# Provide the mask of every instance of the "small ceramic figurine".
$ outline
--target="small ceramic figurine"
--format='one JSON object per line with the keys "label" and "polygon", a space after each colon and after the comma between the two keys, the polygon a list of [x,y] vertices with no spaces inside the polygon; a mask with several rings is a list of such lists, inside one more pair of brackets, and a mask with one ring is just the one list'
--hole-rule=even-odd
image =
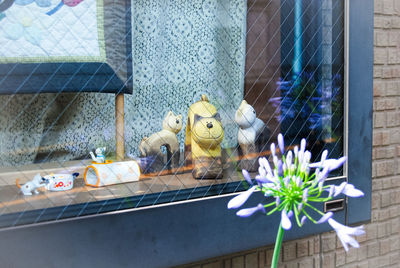
{"label": "small ceramic figurine", "polygon": [[153,134],[149,137],[144,137],[139,145],[139,149],[142,157],[155,157],[163,159],[163,155],[161,147],[165,146],[167,153],[167,164],[162,160],[158,161],[161,165],[161,167],[156,167],[154,166],[151,168],[157,170],[162,169],[166,169],[177,168],[179,165],[180,154],[179,147],[179,143],[177,137],[177,135],[182,128],[182,115],[176,115],[171,111],[169,111],[163,121],[162,126],[162,130]]}
{"label": "small ceramic figurine", "polygon": [[36,189],[47,185],[48,181],[39,174],[36,174],[32,180],[25,183],[26,184],[20,185],[18,179],[16,180],[16,184],[18,188],[20,188],[22,193],[25,195],[32,195],[32,192],[36,194],[39,194],[39,191]]}
{"label": "small ceramic figurine", "polygon": [[220,117],[215,106],[209,103],[208,98],[204,95],[202,95],[201,100],[193,104],[189,107],[188,118],[185,136],[185,157],[187,165],[193,164],[193,169],[192,174],[195,179],[215,179],[222,178],[223,172],[221,153],[221,143],[224,137],[224,131]]}
{"label": "small ceramic figurine", "polygon": [[256,113],[255,109],[244,100],[243,100],[235,114],[235,122],[239,125],[238,138],[238,142],[243,155],[240,164],[241,168],[250,171],[256,171],[258,168],[257,154],[265,150],[269,137],[269,131],[264,122],[260,119],[256,117]]}
{"label": "small ceramic figurine", "polygon": [[75,172],[77,173],[69,174],[55,174],[51,173],[50,175],[46,175],[44,178],[46,179],[46,189],[50,191],[64,191],[72,189],[74,180],[79,176],[79,173]]}
{"label": "small ceramic figurine", "polygon": [[96,156],[92,153],[94,152],[90,152],[91,157],[93,161],[93,162],[100,163],[106,163],[105,156],[106,147],[100,147],[95,150]]}

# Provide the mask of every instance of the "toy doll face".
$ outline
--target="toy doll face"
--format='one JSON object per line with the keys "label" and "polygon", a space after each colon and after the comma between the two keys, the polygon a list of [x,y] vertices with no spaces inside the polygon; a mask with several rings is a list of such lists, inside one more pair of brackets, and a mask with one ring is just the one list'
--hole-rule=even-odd
{"label": "toy doll face", "polygon": [[253,125],[254,122],[256,118],[256,113],[253,107],[245,102],[247,101],[242,101],[242,102],[238,110],[236,111],[235,116],[235,122],[242,128],[247,128]]}
{"label": "toy doll face", "polygon": [[203,117],[196,114],[195,113],[192,131],[193,137],[197,143],[204,146],[208,146],[212,147],[217,145],[221,143],[224,136],[224,132],[219,114],[217,113],[210,117]]}

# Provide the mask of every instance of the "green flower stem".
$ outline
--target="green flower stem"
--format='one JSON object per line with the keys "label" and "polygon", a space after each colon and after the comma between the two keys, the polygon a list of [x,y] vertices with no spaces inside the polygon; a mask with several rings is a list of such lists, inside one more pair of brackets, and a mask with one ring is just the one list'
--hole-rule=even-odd
{"label": "green flower stem", "polygon": [[282,227],[280,223],[276,239],[273,256],[271,266],[271,268],[276,268],[278,263],[280,252],[281,247],[284,233],[284,229]]}
{"label": "green flower stem", "polygon": [[307,203],[304,203],[306,206],[312,209],[321,215],[324,216],[324,213],[312,206]]}

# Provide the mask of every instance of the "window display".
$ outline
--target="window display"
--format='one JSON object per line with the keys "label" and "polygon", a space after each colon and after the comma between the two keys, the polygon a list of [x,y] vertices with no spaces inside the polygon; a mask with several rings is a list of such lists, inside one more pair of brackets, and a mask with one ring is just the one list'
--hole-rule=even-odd
{"label": "window display", "polygon": [[[24,37],[0,40],[0,44],[14,42],[27,49],[9,58],[10,49],[0,53],[0,128],[1,141],[0,146],[0,226],[5,227],[60,219],[225,194],[243,190],[241,168],[257,174],[260,156],[270,157],[270,146],[280,132],[284,134],[287,148],[294,148],[304,136],[309,142],[307,148],[317,160],[325,148],[330,151],[329,159],[345,155],[344,137],[344,6],[341,0],[307,0],[296,6],[294,0],[233,0],[160,1],[142,0],[117,4],[107,0],[98,0],[93,3],[79,1],[73,5],[66,2],[49,1],[49,6],[43,7],[34,2],[23,5],[14,4],[0,14],[0,27],[6,27],[14,12],[32,9],[41,13],[37,27],[66,13],[65,17],[53,22],[54,27],[35,39]],[[68,33],[50,54],[51,43],[59,33],[50,32],[62,22],[76,25],[63,30]],[[123,132],[118,131],[115,121],[121,115],[115,104],[115,96],[124,93]],[[116,153],[117,139],[123,137],[125,155],[121,161]],[[94,31],[86,36],[78,30],[81,24]],[[36,84],[29,91],[23,79]],[[24,31],[29,32],[29,27],[22,25]],[[344,174],[342,169],[335,176]]]}

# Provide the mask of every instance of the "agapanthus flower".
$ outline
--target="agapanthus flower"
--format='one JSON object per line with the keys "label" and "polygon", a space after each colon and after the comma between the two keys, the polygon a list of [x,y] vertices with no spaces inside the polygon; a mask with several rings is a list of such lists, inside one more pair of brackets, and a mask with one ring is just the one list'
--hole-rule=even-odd
{"label": "agapanthus flower", "polygon": [[[236,214],[241,217],[247,217],[252,215],[257,212],[261,212],[267,215],[279,211],[281,215],[280,227],[287,231],[293,226],[291,216],[294,222],[301,227],[305,224],[307,219],[316,224],[322,224],[328,222],[336,232],[346,251],[349,245],[357,248],[358,244],[351,235],[357,236],[364,233],[361,226],[354,228],[345,226],[333,220],[333,212],[323,213],[312,204],[329,201],[341,194],[351,197],[359,197],[363,196],[363,192],[355,188],[354,185],[344,182],[339,185],[325,185],[326,180],[330,172],[342,166],[348,158],[344,157],[337,159],[328,159],[328,150],[323,151],[320,161],[316,163],[310,163],[311,159],[311,152],[306,150],[306,140],[302,139],[300,145],[300,149],[295,145],[294,152],[290,151],[285,152],[283,136],[279,133],[278,138],[278,145],[282,155],[282,159],[278,159],[275,144],[271,143],[271,155],[274,165],[272,169],[269,162],[266,158],[259,158],[259,173],[255,178],[258,184],[254,186],[252,180],[248,171],[243,171],[243,175],[245,179],[251,187],[229,201],[228,208],[238,208],[242,206],[255,191],[259,190],[268,198],[272,197],[274,200],[266,204],[259,204],[255,207],[241,209]],[[314,219],[316,213],[319,215],[319,220]]]}
{"label": "agapanthus flower", "polygon": [[328,220],[329,225],[335,230],[345,250],[347,251],[349,250],[348,245],[350,245],[355,248],[359,248],[359,243],[350,235],[357,236],[365,234],[365,232],[363,228],[363,226],[353,227],[349,227],[341,224],[337,222],[331,218],[331,219]]}

